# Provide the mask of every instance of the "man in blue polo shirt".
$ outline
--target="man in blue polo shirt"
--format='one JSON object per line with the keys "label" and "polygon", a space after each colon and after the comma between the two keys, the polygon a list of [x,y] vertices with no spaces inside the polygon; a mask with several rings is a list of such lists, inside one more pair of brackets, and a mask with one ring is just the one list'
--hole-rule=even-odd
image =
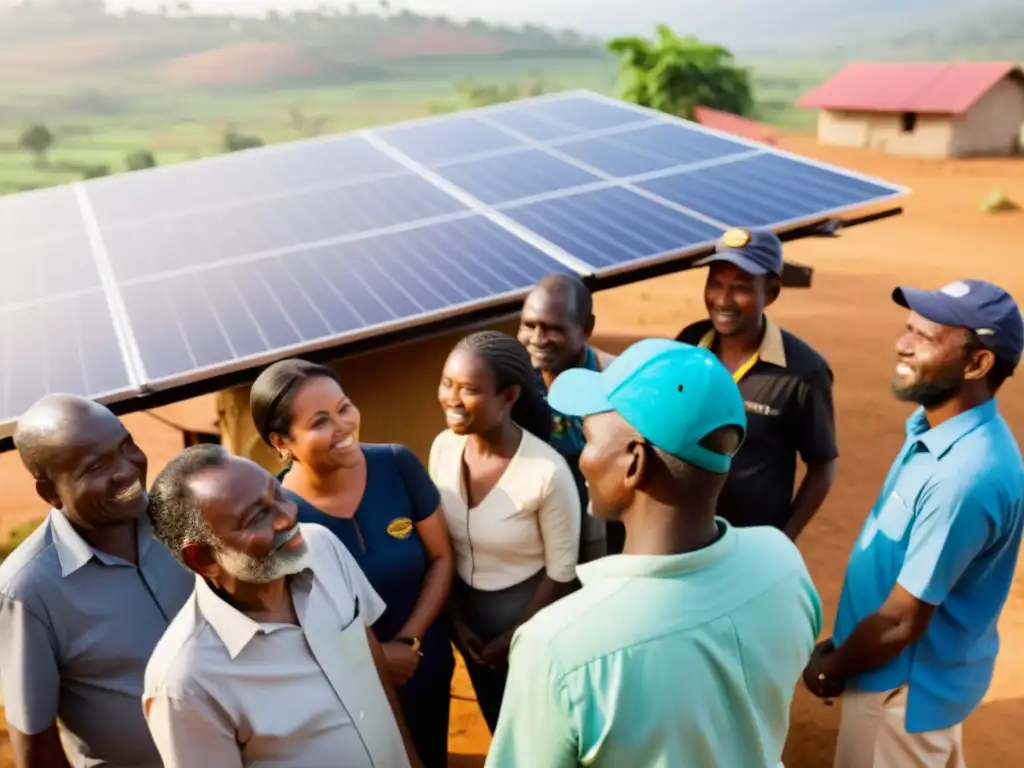
{"label": "man in blue polo shirt", "polygon": [[648,339],[634,344],[601,372],[571,369],[556,378],[549,395],[552,408],[582,419],[586,441],[579,464],[588,484],[594,516],[623,521],[626,533],[624,551],[577,567],[583,588],[541,611],[519,628],[512,643],[510,674],[486,768],[618,768],[660,766],[675,768],[762,768],[779,764],[787,733],[791,700],[820,628],[820,604],[798,548],[774,527],[734,528],[715,514],[717,499],[747,426],[743,399],[730,373],[710,351],[666,339]]}
{"label": "man in blue polo shirt", "polygon": [[962,723],[981,702],[990,684],[998,648],[997,622],[1010,589],[1021,543],[1024,514],[1024,463],[1012,433],[996,409],[995,394],[1018,365],[1024,346],[1024,324],[1015,301],[1000,287],[978,280],[961,280],[933,292],[899,287],[892,294],[896,303],[910,310],[905,331],[896,346],[895,396],[920,406],[907,421],[907,436],[850,556],[832,639],[820,643],[803,678],[812,692],[825,699],[842,694],[843,708],[835,768],[963,767]]}

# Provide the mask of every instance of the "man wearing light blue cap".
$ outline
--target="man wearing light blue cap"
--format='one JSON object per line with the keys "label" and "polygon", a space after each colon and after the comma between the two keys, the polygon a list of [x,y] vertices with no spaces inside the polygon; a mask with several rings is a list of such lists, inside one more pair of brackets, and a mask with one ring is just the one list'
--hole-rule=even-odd
{"label": "man wearing light blue cap", "polygon": [[983,699],[990,685],[999,644],[997,622],[1013,583],[1024,527],[1024,462],[1011,430],[998,412],[994,395],[1019,364],[1024,343],[1024,322],[1013,298],[1002,288],[980,280],[959,280],[938,290],[895,288],[892,299],[910,312],[898,343],[893,390],[898,399],[919,404],[906,423],[906,438],[850,555],[832,639],[821,642],[804,676],[808,688],[823,699],[842,695],[843,709],[835,761],[838,768],[963,768],[962,723]]}
{"label": "man wearing light blue cap", "polygon": [[577,567],[583,588],[543,610],[520,627],[512,643],[510,674],[500,717],[486,764],[487,768],[566,768],[570,766],[708,768],[723,766],[775,766],[780,760],[788,729],[790,702],[820,627],[820,602],[798,550],[782,532],[770,527],[734,528],[716,515],[717,498],[746,429],[744,402],[728,370],[707,350],[662,338],[635,343],[601,372],[571,369],[555,379],[549,394],[550,405],[562,413],[582,418],[586,444],[579,460],[596,516],[623,522],[626,532],[624,552]]}

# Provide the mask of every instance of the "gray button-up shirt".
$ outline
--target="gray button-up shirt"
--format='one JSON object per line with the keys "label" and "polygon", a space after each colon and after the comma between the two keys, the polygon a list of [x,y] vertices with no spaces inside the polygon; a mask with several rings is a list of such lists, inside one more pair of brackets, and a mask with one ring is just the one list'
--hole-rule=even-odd
{"label": "gray button-up shirt", "polygon": [[310,568],[290,578],[290,588],[299,625],[258,623],[221,599],[202,578],[197,578],[195,591],[157,647],[147,669],[143,703],[148,722],[166,768],[238,768],[245,766],[276,768],[409,768],[403,740],[370,652],[367,630],[386,608],[351,555],[331,532],[315,523],[301,525],[311,555]]}
{"label": "gray button-up shirt", "polygon": [[144,671],[155,646],[193,589],[194,579],[154,538],[145,515],[139,522],[139,566],[89,547],[60,511],[52,510],[44,523],[0,566],[0,679],[8,723],[23,733],[36,734],[58,721],[73,766],[160,767],[161,762],[145,722],[141,706]]}

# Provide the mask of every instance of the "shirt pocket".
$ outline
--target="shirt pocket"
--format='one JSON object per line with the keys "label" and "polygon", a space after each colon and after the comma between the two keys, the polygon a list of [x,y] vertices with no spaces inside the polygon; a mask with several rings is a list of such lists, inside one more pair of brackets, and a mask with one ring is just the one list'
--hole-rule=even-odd
{"label": "shirt pocket", "polygon": [[887,499],[877,518],[877,528],[888,538],[893,541],[901,541],[904,537],[912,518],[912,513],[898,493],[892,492]]}

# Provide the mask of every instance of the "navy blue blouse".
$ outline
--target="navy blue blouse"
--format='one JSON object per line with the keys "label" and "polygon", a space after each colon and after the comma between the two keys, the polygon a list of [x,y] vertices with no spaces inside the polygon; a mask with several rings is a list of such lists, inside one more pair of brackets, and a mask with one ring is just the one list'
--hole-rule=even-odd
{"label": "navy blue blouse", "polygon": [[[351,518],[341,518],[326,514],[293,492],[285,491],[297,503],[299,522],[319,524],[331,530],[352,554],[374,588],[386,604],[386,610],[373,627],[381,643],[393,640],[411,614],[420,595],[429,563],[427,553],[413,526],[434,513],[440,503],[440,495],[424,466],[409,448],[396,444],[362,444],[367,466],[366,487],[359,505]],[[423,657],[417,673],[403,688],[426,683],[427,679],[451,669],[451,648],[442,624],[439,619],[421,639]]]}

